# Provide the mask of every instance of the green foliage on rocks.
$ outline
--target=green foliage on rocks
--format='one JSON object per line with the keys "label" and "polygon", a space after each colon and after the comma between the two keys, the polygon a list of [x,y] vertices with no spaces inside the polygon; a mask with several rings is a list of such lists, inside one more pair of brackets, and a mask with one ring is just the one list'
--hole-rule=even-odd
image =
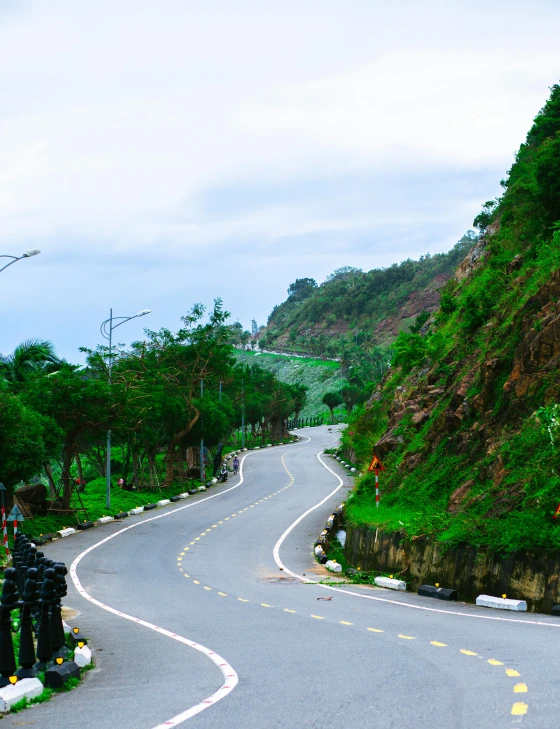
{"label": "green foliage on rocks", "polygon": [[352,417],[342,445],[349,458],[365,467],[373,449],[380,455],[387,470],[381,476],[382,507],[376,511],[371,475],[364,475],[347,507],[347,518],[356,523],[401,530],[409,536],[430,535],[450,545],[468,543],[506,553],[523,549],[560,549],[560,519],[552,518],[560,499],[560,454],[556,436],[558,405],[560,401],[560,121],[560,86],[555,85],[517,154],[503,186],[503,197],[485,204],[475,223],[482,235],[443,290],[440,307],[434,319],[413,332],[399,334],[393,349],[392,367],[365,408],[359,409]]}

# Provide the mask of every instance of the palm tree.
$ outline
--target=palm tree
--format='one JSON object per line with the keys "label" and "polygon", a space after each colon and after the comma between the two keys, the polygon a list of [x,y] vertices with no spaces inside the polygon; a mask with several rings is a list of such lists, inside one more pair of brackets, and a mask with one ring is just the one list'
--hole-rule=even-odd
{"label": "palm tree", "polygon": [[48,341],[36,339],[29,339],[17,346],[11,355],[4,356],[0,355],[0,378],[13,386],[22,383],[30,376],[37,373],[46,373],[55,371],[61,361],[56,354],[53,344]]}

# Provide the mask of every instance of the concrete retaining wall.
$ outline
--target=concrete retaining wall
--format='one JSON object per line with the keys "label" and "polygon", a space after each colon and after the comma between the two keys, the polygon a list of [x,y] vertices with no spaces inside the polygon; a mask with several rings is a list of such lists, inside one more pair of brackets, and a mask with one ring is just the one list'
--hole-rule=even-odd
{"label": "concrete retaining wall", "polygon": [[526,600],[529,611],[550,612],[553,605],[560,603],[560,552],[528,552],[516,553],[504,558],[489,551],[467,546],[445,550],[441,545],[426,538],[406,540],[401,532],[383,533],[369,527],[354,527],[346,526],[345,556],[351,565],[365,571],[377,570],[392,573],[395,578],[403,576],[409,580],[414,591],[423,583],[440,585],[458,590],[460,600],[474,602],[477,596],[482,593]]}

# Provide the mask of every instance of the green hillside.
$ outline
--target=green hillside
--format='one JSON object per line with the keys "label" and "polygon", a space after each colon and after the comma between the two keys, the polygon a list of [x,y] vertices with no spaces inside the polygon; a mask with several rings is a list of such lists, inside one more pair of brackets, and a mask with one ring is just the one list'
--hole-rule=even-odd
{"label": "green hillside", "polygon": [[[303,418],[313,417],[324,414],[326,418],[329,414],[328,408],[322,403],[322,396],[327,392],[339,389],[348,383],[342,375],[340,364],[334,361],[316,359],[307,357],[292,357],[267,353],[260,353],[236,350],[236,357],[240,362],[251,365],[256,364],[273,373],[280,381],[290,385],[303,384],[308,388],[306,394],[306,403],[300,414]],[[346,420],[346,409],[341,407],[336,411],[341,420]]]}
{"label": "green hillside", "polygon": [[474,231],[468,231],[449,253],[422,256],[418,261],[408,260],[385,269],[376,269],[366,272],[350,267],[339,268],[320,286],[311,278],[298,279],[290,286],[288,299],[275,307],[261,336],[262,346],[267,349],[284,347],[321,356],[341,356],[346,348],[358,345],[368,351],[391,344],[400,331],[409,329],[422,312],[425,318],[438,308],[441,289],[452,276],[458,264],[471,248],[476,239]]}
{"label": "green hillside", "polygon": [[344,448],[349,459],[365,465],[374,449],[384,461],[382,509],[375,512],[370,475],[363,477],[347,511],[350,520],[401,529],[410,535],[429,534],[448,544],[469,543],[493,548],[503,553],[522,548],[560,549],[560,519],[553,518],[560,499],[560,86],[555,85],[548,102],[538,114],[505,180],[503,197],[485,204],[475,223],[484,234],[442,291],[441,305],[431,325],[417,333],[400,334],[395,344],[392,369],[351,423],[354,435],[345,434]]}

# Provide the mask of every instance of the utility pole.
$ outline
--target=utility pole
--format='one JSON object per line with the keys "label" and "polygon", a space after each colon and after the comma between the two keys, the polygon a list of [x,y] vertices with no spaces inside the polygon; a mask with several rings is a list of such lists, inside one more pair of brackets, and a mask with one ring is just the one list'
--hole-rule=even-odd
{"label": "utility pole", "polygon": [[245,446],[245,413],[244,390],[244,380],[242,377],[242,448],[246,447]]}
{"label": "utility pole", "polygon": [[[204,450],[203,431],[201,426],[200,455],[200,479],[202,485],[205,480]],[[200,381],[200,392],[201,400],[203,399],[204,391],[204,381],[202,378]],[[202,427],[202,419],[201,421],[201,425]]]}

